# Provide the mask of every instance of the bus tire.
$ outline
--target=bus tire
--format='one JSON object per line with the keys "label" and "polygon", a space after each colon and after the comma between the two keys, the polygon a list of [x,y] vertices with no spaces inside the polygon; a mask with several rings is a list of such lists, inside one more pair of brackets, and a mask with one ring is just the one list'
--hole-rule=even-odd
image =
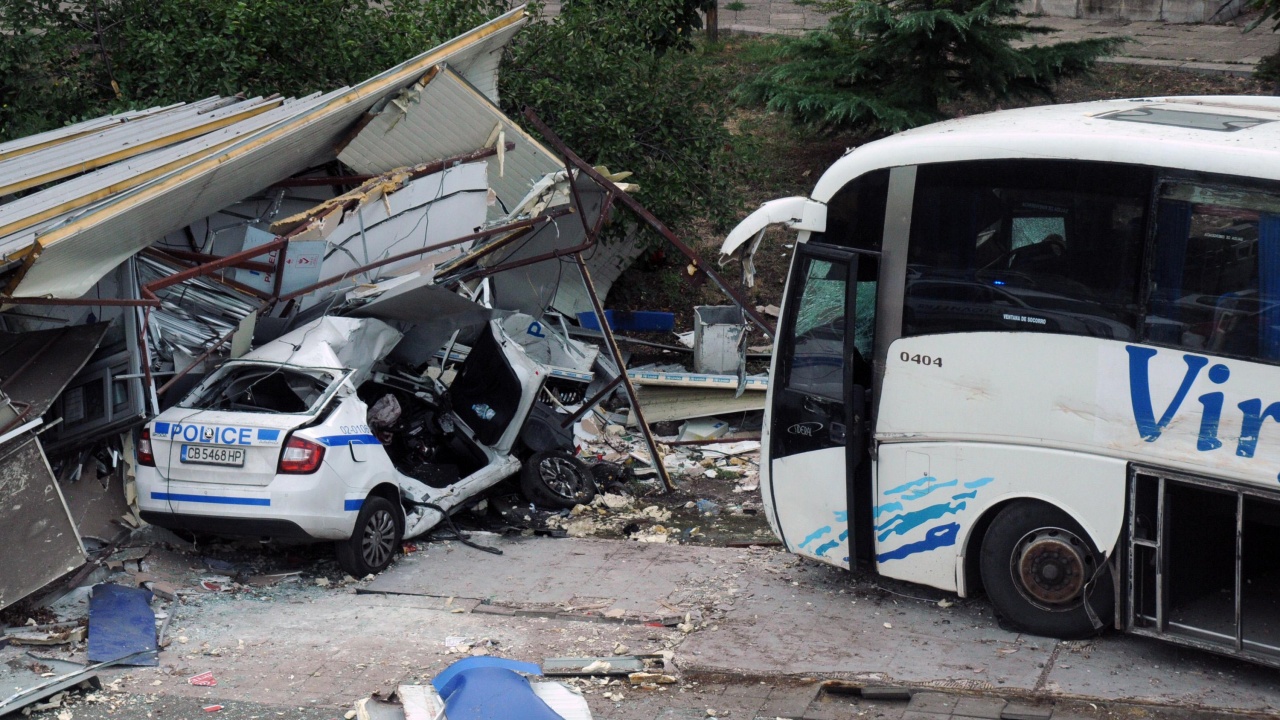
{"label": "bus tire", "polygon": [[1094,546],[1078,523],[1058,508],[1037,501],[1016,501],[998,512],[985,534],[980,554],[980,573],[986,592],[1002,619],[1017,630],[1043,636],[1070,639],[1096,635],[1111,623],[1114,615],[1113,579],[1103,556]]}
{"label": "bus tire", "polygon": [[372,494],[363,503],[350,538],[336,543],[336,553],[339,566],[347,573],[358,579],[381,572],[388,567],[399,550],[403,533],[402,521],[396,507],[388,499]]}

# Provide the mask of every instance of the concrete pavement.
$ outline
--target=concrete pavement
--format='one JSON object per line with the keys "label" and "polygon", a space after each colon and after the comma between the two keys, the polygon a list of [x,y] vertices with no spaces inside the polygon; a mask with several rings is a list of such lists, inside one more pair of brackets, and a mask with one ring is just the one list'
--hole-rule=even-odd
{"label": "concrete pavement", "polygon": [[[71,699],[74,720],[137,716],[164,708],[163,718],[203,717],[194,709],[221,703],[237,717],[340,717],[359,698],[426,681],[466,654],[484,653],[541,663],[545,658],[672,652],[680,683],[646,689],[603,679],[576,680],[597,718],[623,720],[698,720],[710,717],[759,718],[942,720],[968,718],[1055,720],[1094,718],[1208,718],[1274,714],[1280,703],[1275,671],[1141,639],[1110,635],[1089,642],[1065,643],[1000,630],[984,601],[966,601],[931,590],[809,563],[774,548],[730,548],[644,544],[626,540],[525,538],[512,540],[477,534],[474,539],[505,551],[497,557],[451,542],[424,543],[373,581],[346,583],[311,579],[232,593],[188,591],[175,611],[158,668],[110,669],[106,690]],[[823,682],[842,680],[861,686],[893,685],[915,689],[911,699],[882,700],[824,690]],[[154,568],[180,567],[193,559],[153,550]],[[186,679],[208,670],[218,680],[215,688],[190,685]],[[0,664],[22,659],[23,648],[0,648]],[[51,720],[61,710],[34,715]]]}
{"label": "concrete pavement", "polygon": [[984,600],[968,601],[927,589],[810,563],[775,549],[741,549],[641,544],[627,541],[574,539],[499,540],[504,556],[456,551],[421,559],[410,557],[360,591],[368,593],[405,593],[470,600],[481,613],[512,612],[563,620],[586,614],[599,623],[622,626],[665,615],[693,613],[698,629],[671,646],[683,671],[736,676],[843,678],[860,682],[1000,693],[1013,697],[1043,700],[1072,697],[1261,712],[1280,710],[1280,691],[1273,671],[1153,641],[1112,634],[1086,642],[1062,642],[1001,630]]}

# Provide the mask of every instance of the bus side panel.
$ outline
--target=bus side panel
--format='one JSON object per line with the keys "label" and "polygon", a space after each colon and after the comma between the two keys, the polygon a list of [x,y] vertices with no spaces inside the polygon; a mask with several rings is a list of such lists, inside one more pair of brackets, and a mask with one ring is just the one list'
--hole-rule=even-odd
{"label": "bus side panel", "polygon": [[783,457],[772,461],[773,481],[771,488],[778,514],[786,520],[787,530],[785,540],[788,551],[847,569],[850,565],[845,447],[834,447],[816,451]]}
{"label": "bus side panel", "polygon": [[879,442],[950,440],[1020,444],[1102,454],[1179,471],[1275,489],[1280,461],[1280,389],[1276,366],[1104,339],[1040,333],[977,332],[910,337],[897,340],[889,348],[875,431]]}
{"label": "bus side panel", "polygon": [[954,591],[963,590],[957,559],[978,546],[971,530],[984,513],[1005,501],[1021,498],[1037,499],[1060,508],[1077,520],[1096,546],[1109,556],[1116,545],[1124,519],[1127,465],[1124,461],[1076,452],[1011,445],[977,443],[897,443],[880,445],[874,508],[877,566],[882,575]]}

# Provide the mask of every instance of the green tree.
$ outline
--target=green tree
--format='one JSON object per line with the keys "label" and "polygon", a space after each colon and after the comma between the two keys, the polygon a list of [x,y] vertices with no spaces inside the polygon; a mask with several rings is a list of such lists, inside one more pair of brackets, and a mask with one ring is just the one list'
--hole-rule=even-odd
{"label": "green tree", "polygon": [[[506,0],[196,0],[0,0],[0,51],[0,141],[112,112],[232,94],[297,96],[359,82],[505,11]],[[530,3],[534,20],[509,44],[501,78],[504,106],[515,118],[526,104],[532,106],[588,161],[634,172],[650,208],[672,224],[703,214],[727,221],[738,209],[733,200],[732,138],[725,126],[725,101],[731,85],[695,52],[694,34],[699,27],[698,8],[707,0],[572,0],[557,18],[541,18],[541,3]]]}
{"label": "green tree", "polygon": [[1126,40],[1110,38],[1014,48],[1014,42],[1051,33],[1053,29],[1021,23],[1017,0],[824,0],[808,3],[831,15],[827,28],[778,43],[776,52],[778,64],[738,88],[741,98],[786,113],[801,124],[828,129],[853,129],[893,132],[942,119],[944,105],[967,95],[991,100],[1032,95],[1051,96],[1053,83],[1060,78],[1089,70],[1097,58],[1115,50]]}
{"label": "green tree", "polygon": [[[1245,27],[1244,32],[1251,32],[1261,25],[1271,22],[1271,32],[1280,31],[1280,0],[1250,0],[1249,8],[1259,11],[1259,15]],[[1253,75],[1257,79],[1274,83],[1273,94],[1280,95],[1280,49],[1273,53],[1262,58]]]}
{"label": "green tree", "polygon": [[533,107],[556,133],[587,161],[634,173],[645,205],[670,225],[679,225],[698,215],[724,226],[740,211],[734,138],[727,129],[727,96],[733,85],[693,48],[690,6],[697,5],[686,0],[574,0],[555,18],[544,18],[527,26],[509,47],[500,80],[505,111],[516,117],[524,105]]}
{"label": "green tree", "polygon": [[385,0],[376,4],[361,0],[157,0],[0,0],[0,127],[0,138],[7,139],[119,110],[192,100],[215,94],[279,94],[297,96],[355,83],[487,20],[503,10],[503,0]]}

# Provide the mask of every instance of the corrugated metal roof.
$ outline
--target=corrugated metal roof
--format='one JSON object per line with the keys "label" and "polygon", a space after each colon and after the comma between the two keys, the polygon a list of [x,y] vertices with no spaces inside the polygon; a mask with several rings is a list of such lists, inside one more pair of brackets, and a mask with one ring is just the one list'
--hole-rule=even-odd
{"label": "corrugated metal roof", "polygon": [[264,112],[278,106],[283,101],[255,98],[250,100],[214,99],[126,123],[121,123],[101,131],[83,135],[51,145],[42,149],[0,161],[0,195],[27,189],[75,175],[196,137]]}
{"label": "corrugated metal roof", "polygon": [[292,116],[314,105],[321,96],[317,94],[296,100],[287,100],[280,106],[192,140],[164,149],[147,153],[74,178],[0,206],[0,259],[30,246],[38,233],[66,220],[69,214],[184,166],[198,158],[223,149],[239,138]]}
{"label": "corrugated metal roof", "polygon": [[516,206],[537,179],[564,167],[550,151],[508,118],[482,93],[453,70],[452,62],[421,88],[415,87],[407,89],[375,115],[339,154],[339,160],[359,173],[375,174],[441,157],[447,157],[484,146],[493,136],[494,126],[502,126],[506,140],[515,142],[515,148],[501,157],[488,158],[490,183],[503,207],[494,207],[494,214],[500,216]]}
{"label": "corrugated metal roof", "polygon": [[332,159],[335,145],[362,113],[420,77],[431,67],[447,61],[472,68],[485,55],[498,51],[526,21],[523,5],[496,19],[351,88],[331,92],[309,109],[250,135],[218,153],[203,158],[105,202],[76,219],[42,233],[18,278],[7,288],[10,296],[80,297],[111,268],[169,232],[202,218],[284,177]]}
{"label": "corrugated metal roof", "polygon": [[90,133],[95,132],[123,123],[184,107],[188,103],[178,103],[172,105],[128,112],[97,118],[65,126],[46,132],[15,139],[0,145],[0,159],[6,159],[37,150]]}

